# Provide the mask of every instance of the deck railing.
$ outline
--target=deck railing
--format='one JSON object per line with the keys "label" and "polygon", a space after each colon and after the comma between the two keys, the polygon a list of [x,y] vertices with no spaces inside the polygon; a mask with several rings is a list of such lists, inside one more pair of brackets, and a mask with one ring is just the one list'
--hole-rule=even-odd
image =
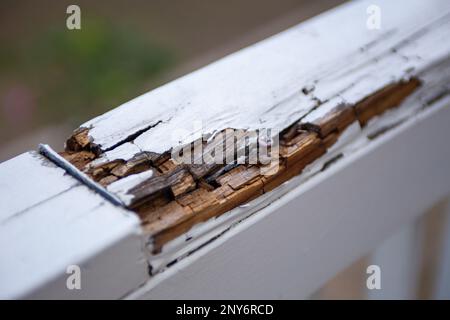
{"label": "deck railing", "polygon": [[[0,264],[0,297],[79,298],[308,298],[337,273],[362,256],[373,253],[368,276],[380,272],[382,289],[369,290],[369,297],[413,298],[421,254],[417,223],[426,210],[450,195],[450,87],[450,40],[450,8],[447,0],[379,1],[350,2],[154,90],[84,124],[68,139],[65,152],[57,153],[46,145],[0,164],[0,246],[3,258]],[[217,135],[231,130],[241,136],[246,134],[245,145],[234,149],[230,163],[203,163],[206,153],[217,147]],[[446,240],[436,282],[436,298],[450,297],[448,240],[450,229],[447,225]],[[247,155],[235,158],[242,151],[260,150],[264,144],[276,161],[269,164],[257,157],[253,164]],[[194,163],[185,163],[172,158],[174,149],[192,146]],[[263,145],[260,133],[267,128],[270,134]],[[196,152],[199,143],[207,148]]]}

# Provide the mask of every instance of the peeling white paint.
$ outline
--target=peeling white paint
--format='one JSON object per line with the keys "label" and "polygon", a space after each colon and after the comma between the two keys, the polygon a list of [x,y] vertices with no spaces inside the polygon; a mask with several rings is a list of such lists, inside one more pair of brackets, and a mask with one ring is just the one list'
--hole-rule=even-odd
{"label": "peeling white paint", "polygon": [[125,205],[129,205],[133,201],[134,195],[128,192],[138,185],[143,182],[149,179],[153,176],[153,170],[148,170],[141,173],[133,174],[126,177],[118,180],[114,182],[107,186],[107,190],[115,195],[120,198]]}

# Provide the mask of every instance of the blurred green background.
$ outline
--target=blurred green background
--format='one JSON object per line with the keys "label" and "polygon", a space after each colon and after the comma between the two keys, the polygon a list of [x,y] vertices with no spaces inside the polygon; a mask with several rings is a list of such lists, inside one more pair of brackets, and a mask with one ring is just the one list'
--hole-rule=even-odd
{"label": "blurred green background", "polygon": [[[84,18],[81,31],[69,31],[61,27],[51,26],[28,41],[21,45],[6,47],[2,54],[0,62],[3,71],[2,76],[14,80],[6,90],[6,102],[10,103],[10,107],[5,107],[10,116],[19,118],[13,119],[7,116],[3,118],[2,128],[12,130],[15,124],[13,120],[20,120],[21,116],[32,116],[32,121],[38,125],[70,118],[77,123],[90,114],[104,111],[104,107],[117,105],[127,97],[132,97],[140,92],[144,83],[156,78],[162,72],[174,64],[173,51],[163,46],[155,44],[138,32],[99,19],[88,21]],[[19,98],[19,104],[15,105],[14,98]],[[31,104],[27,106],[22,103]]]}
{"label": "blurred green background", "polygon": [[[63,142],[72,130],[87,120],[160,85],[236,50],[283,30],[342,2],[342,0],[323,0],[319,1],[293,0],[133,0],[125,1],[1,0],[0,8],[0,162],[21,152],[35,148],[38,142],[47,142],[60,151],[63,147]],[[71,4],[77,4],[81,9],[81,30],[70,30],[66,29],[67,7]]]}

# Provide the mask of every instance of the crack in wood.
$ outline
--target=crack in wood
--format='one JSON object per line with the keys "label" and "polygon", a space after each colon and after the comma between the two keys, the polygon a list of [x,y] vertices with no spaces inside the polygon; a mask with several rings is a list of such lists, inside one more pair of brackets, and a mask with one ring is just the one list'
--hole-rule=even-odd
{"label": "crack in wood", "polygon": [[[127,192],[132,198],[127,205],[138,213],[141,218],[144,231],[153,238],[153,253],[158,253],[166,243],[187,231],[194,225],[220,215],[261,195],[272,190],[302,172],[305,167],[325,154],[330,147],[334,145],[343,131],[357,120],[362,128],[369,120],[398,105],[420,85],[420,81],[415,78],[409,80],[391,84],[367,97],[355,105],[343,103],[325,103],[312,110],[309,114],[281,132],[279,155],[277,166],[271,175],[260,174],[263,169],[269,169],[270,165],[254,164],[239,164],[235,161],[228,164],[197,164],[193,165],[181,164],[171,159],[169,153],[151,158],[145,153],[139,153],[129,161],[117,160],[90,167],[89,165],[98,155],[85,149],[89,144],[86,131],[78,131],[68,140],[67,149],[62,155],[79,169],[84,169],[91,178],[105,186],[112,186],[128,176],[152,170],[154,174],[149,178],[129,188]],[[205,143],[205,147],[200,154],[192,152],[192,158],[203,159],[204,155],[216,146],[217,142]],[[335,158],[328,166],[340,158]]]}

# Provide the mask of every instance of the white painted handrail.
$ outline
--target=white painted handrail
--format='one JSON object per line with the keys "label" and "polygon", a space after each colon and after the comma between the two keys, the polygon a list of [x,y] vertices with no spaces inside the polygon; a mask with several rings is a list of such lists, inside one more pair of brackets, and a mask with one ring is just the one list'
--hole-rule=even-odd
{"label": "white painted handrail", "polygon": [[[0,165],[0,248],[3,259],[0,265],[0,298],[187,298],[200,299],[223,298],[307,298],[353,261],[370,252],[396,231],[411,223],[435,203],[450,194],[450,100],[448,84],[450,80],[450,8],[447,0],[431,0],[396,1],[379,0],[351,2],[232,55],[131,101],[82,125],[89,130],[89,141],[102,153],[96,163],[118,160],[128,160],[141,151],[160,153],[169,151],[179,143],[167,138],[175,129],[186,128],[182,143],[191,142],[199,131],[185,126],[201,120],[203,134],[209,134],[228,128],[257,128],[262,123],[267,127],[285,129],[298,119],[311,120],[341,104],[354,105],[393,84],[417,78],[422,85],[396,108],[374,118],[363,127],[357,122],[347,128],[328,152],[312,163],[298,176],[244,205],[193,227],[164,246],[161,253],[152,252],[152,240],[141,228],[138,216],[110,199],[117,198],[82,174],[45,147],[43,154],[28,152]],[[370,5],[380,9],[380,29],[367,26],[367,9]],[[72,288],[70,284],[73,264],[80,269],[81,288]]]}

